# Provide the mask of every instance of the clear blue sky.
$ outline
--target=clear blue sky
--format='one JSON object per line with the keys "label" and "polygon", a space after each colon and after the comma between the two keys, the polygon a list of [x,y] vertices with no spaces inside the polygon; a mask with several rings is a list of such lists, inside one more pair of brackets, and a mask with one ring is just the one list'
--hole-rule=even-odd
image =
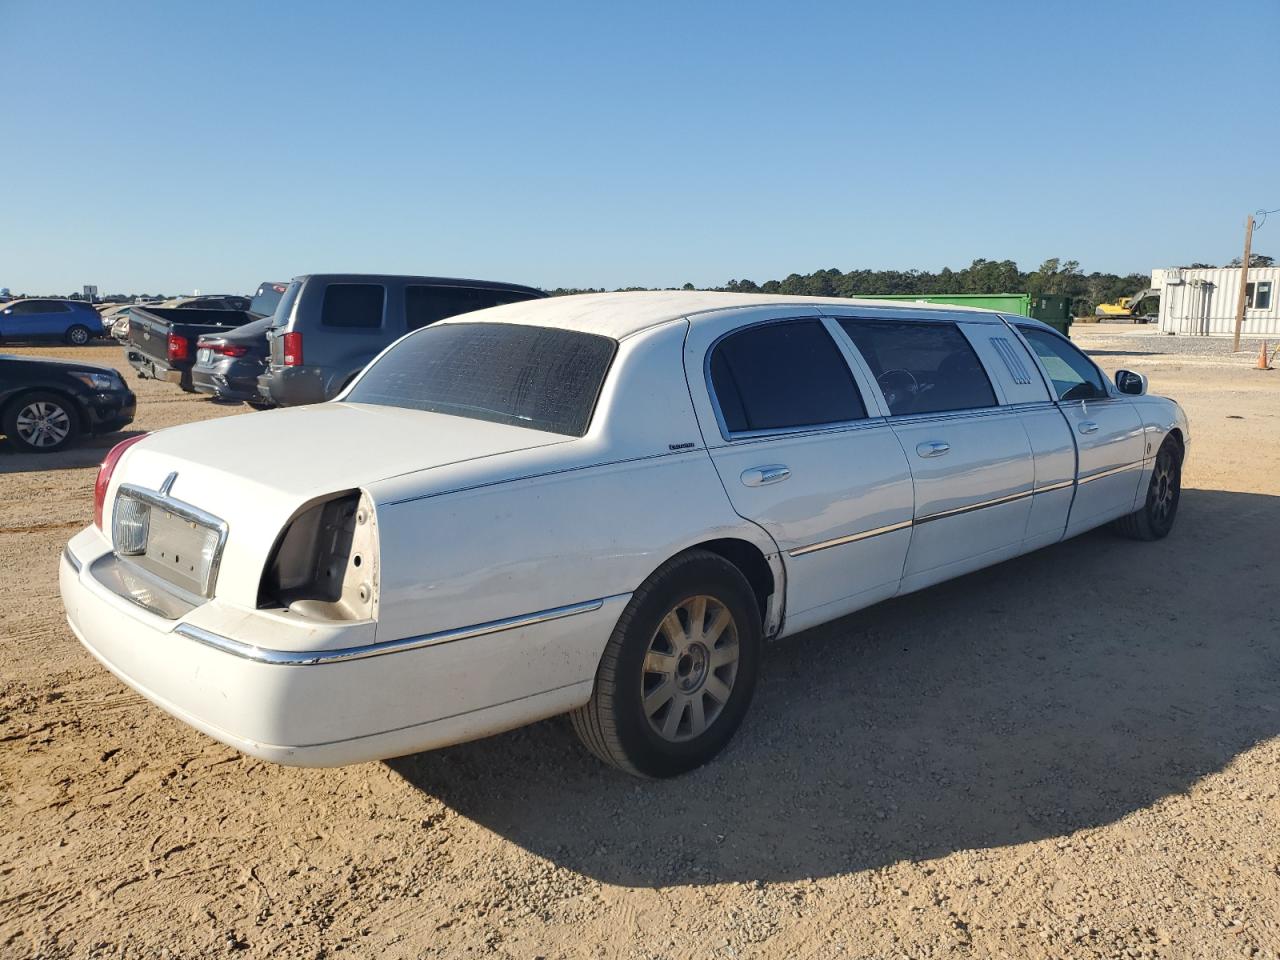
{"label": "clear blue sky", "polygon": [[[504,279],[546,286],[709,285],[740,277],[761,281],[817,268],[960,268],[976,257],[1011,258],[1028,270],[1049,256],[1080,259],[1084,269],[1123,272],[1198,260],[1223,264],[1240,251],[1243,216],[1258,207],[1280,207],[1280,3],[908,3],[497,3],[57,2],[0,0],[0,285],[26,291],[68,291],[93,282],[104,291],[245,291],[259,280],[327,270],[427,273]],[[1254,249],[1280,257],[1280,216],[1259,233]]]}

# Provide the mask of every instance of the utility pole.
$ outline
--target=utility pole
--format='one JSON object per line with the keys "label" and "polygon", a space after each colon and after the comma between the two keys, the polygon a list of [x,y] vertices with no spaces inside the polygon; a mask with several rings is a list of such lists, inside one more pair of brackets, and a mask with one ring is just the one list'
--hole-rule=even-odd
{"label": "utility pole", "polygon": [[1248,215],[1246,222],[1246,227],[1244,249],[1234,331],[1233,352],[1238,352],[1240,348],[1241,330],[1246,308],[1246,292],[1251,253],[1251,241],[1255,223],[1253,215]]}

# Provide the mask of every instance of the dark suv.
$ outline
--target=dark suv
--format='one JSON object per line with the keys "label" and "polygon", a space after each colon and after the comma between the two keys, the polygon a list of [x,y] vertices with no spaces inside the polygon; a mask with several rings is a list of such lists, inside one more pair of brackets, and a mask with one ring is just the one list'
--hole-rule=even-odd
{"label": "dark suv", "polygon": [[402,335],[448,317],[509,303],[547,296],[535,288],[496,282],[430,277],[350,274],[313,274],[295,278],[280,302],[268,332],[269,364],[257,383],[264,400],[283,406],[320,402],[335,397],[374,356]]}

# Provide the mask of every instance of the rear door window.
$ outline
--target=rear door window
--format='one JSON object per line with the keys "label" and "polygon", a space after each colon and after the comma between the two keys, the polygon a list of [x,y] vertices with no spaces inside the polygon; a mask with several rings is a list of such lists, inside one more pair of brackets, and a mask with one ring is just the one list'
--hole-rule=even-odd
{"label": "rear door window", "polygon": [[750,327],[727,335],[713,347],[709,367],[712,389],[726,430],[731,434],[792,429],[846,422],[866,418],[866,410],[844,357],[820,320],[804,319]]}
{"label": "rear door window", "polygon": [[321,324],[329,327],[367,329],[382,327],[386,288],[378,284],[332,283],[325,288],[321,313]]}
{"label": "rear door window", "polygon": [[869,366],[883,393],[891,415],[923,414],[992,407],[997,405],[997,399],[988,376],[973,348],[955,324],[948,322],[896,321],[848,318],[839,321]]}
{"label": "rear door window", "polygon": [[1108,396],[1101,374],[1093,363],[1080,351],[1068,342],[1055,334],[1029,326],[1018,326],[1021,332],[1039,358],[1051,380],[1057,400],[1081,400]]}

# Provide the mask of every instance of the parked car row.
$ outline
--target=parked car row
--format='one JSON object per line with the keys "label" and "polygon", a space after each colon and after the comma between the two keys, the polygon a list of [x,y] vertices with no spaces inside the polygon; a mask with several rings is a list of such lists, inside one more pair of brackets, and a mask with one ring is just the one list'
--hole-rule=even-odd
{"label": "parked car row", "polygon": [[199,422],[124,441],[108,454],[95,487],[95,521],[68,542],[60,567],[61,593],[74,634],[113,673],[165,711],[245,753],[288,764],[337,766],[468,741],[563,712],[595,755],[635,775],[672,776],[704,763],[725,747],[746,714],[762,664],[761,644],[1110,523],[1124,536],[1153,541],[1170,533],[1179,507],[1181,466],[1191,442],[1186,416],[1174,401],[1147,395],[1146,377],[1122,369],[1112,381],[1070,341],[1036,320],[956,307],[799,297],[670,292],[535,299],[536,291],[476,285],[479,295],[527,300],[449,318],[433,299],[453,281],[311,275],[294,281],[270,321],[268,382],[282,368],[281,396],[338,400],[304,409]]}
{"label": "parked car row", "polygon": [[89,302],[65,299],[28,299],[9,302],[0,311],[0,341],[55,341],[80,346],[105,335],[103,321],[97,310]]}
{"label": "parked car row", "polygon": [[311,274],[295,278],[290,284],[263,283],[247,310],[210,310],[190,307],[130,307],[127,358],[140,377],[169,380],[189,392],[205,393],[218,400],[247,402],[255,406],[292,406],[329,400],[343,390],[369,361],[401,336],[451,316],[503,304],[546,296],[540,289],[499,282],[397,275]]}
{"label": "parked car row", "polygon": [[195,365],[199,337],[205,334],[221,334],[273,314],[287,287],[280,283],[267,282],[260,285],[245,309],[231,309],[227,306],[195,306],[187,304],[176,306],[135,306],[129,310],[129,329],[126,354],[129,363],[141,378],[164,380],[178,384],[186,391],[193,392],[192,370]]}
{"label": "parked car row", "polygon": [[99,365],[39,358],[0,355],[0,430],[16,448],[23,452],[52,453],[62,449],[82,435],[95,435],[121,429],[132,421],[135,413],[136,399],[116,369]]}
{"label": "parked car row", "polygon": [[[127,360],[141,378],[171,381],[185,391],[203,393],[223,402],[244,402],[258,408],[307,404],[329,399],[341,392],[370,360],[402,335],[461,313],[546,296],[535,288],[489,281],[395,275],[311,274],[290,281],[260,283],[252,299],[225,295],[194,297],[158,303],[117,304],[99,313],[89,302],[51,299],[15,301],[0,309],[0,340],[61,340],[78,346],[109,333],[124,344]],[[78,435],[117,428],[132,419],[133,396],[110,368],[79,364],[75,375],[65,373],[53,362],[41,369],[39,361],[31,360],[20,379],[0,376],[1,416],[15,411],[18,397],[9,387],[30,393],[44,377],[43,393],[63,396],[57,404],[47,396],[16,419],[6,433],[20,448],[42,452],[61,450]],[[76,386],[65,383],[69,375],[77,384],[90,375],[111,384],[106,405],[119,404],[119,416],[84,408]]]}

